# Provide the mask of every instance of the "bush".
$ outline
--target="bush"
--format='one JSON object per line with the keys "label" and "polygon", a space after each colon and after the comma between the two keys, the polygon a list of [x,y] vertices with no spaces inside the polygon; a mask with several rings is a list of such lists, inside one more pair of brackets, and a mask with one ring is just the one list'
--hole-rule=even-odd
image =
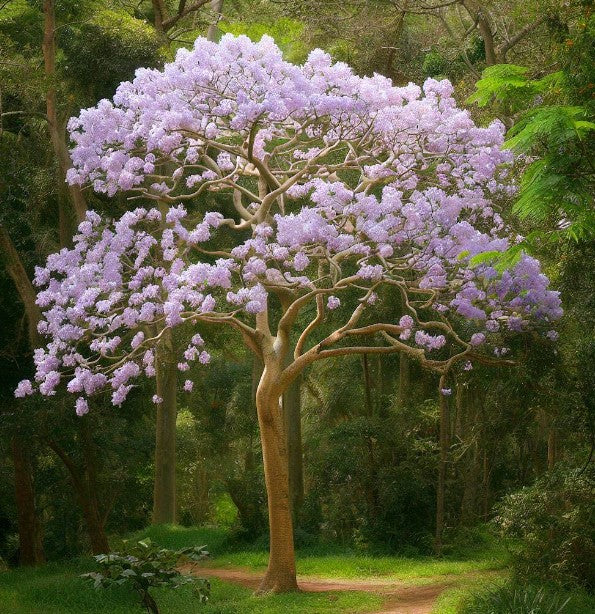
{"label": "bush", "polygon": [[498,507],[495,521],[504,535],[519,539],[511,546],[514,570],[517,576],[534,580],[549,581],[564,585],[579,585],[591,591],[595,588],[595,516],[592,503],[595,490],[592,476],[577,469],[570,469],[560,465],[528,487],[507,496]]}
{"label": "bush", "polygon": [[83,574],[81,577],[93,583],[94,589],[106,589],[121,586],[128,586],[138,593],[142,607],[150,614],[159,614],[158,606],[149,591],[155,587],[165,587],[176,588],[188,584],[193,584],[195,594],[201,602],[206,602],[210,594],[210,583],[206,580],[183,574],[178,569],[179,563],[199,561],[209,555],[204,546],[186,548],[174,551],[158,547],[148,538],[129,546],[125,543],[125,550],[121,553],[100,554],[94,557],[100,571]]}
{"label": "bush", "polygon": [[570,598],[548,590],[542,587],[524,586],[517,586],[509,584],[491,588],[475,594],[464,604],[461,614],[560,614],[570,612],[569,607]]}

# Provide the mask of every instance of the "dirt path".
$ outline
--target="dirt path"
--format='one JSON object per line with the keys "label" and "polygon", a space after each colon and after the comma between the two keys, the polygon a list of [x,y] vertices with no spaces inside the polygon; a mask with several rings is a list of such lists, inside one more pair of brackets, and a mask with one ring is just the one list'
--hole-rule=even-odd
{"label": "dirt path", "polygon": [[[373,614],[429,614],[438,596],[446,589],[456,583],[457,576],[444,576],[439,583],[434,583],[422,585],[413,585],[395,580],[386,580],[380,579],[370,580],[328,579],[315,577],[303,576],[298,578],[298,583],[301,590],[311,592],[344,591],[361,591],[373,593],[384,596],[385,602],[381,610]],[[194,567],[192,572],[203,577],[213,577],[245,586],[252,589],[257,589],[262,576],[249,570],[237,568],[231,569],[224,568]]]}

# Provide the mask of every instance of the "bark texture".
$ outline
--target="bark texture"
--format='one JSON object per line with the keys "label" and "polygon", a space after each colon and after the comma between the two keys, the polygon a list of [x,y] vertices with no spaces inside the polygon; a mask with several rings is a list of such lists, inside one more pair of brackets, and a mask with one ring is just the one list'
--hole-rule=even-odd
{"label": "bark texture", "polygon": [[265,367],[257,390],[256,401],[262,447],[264,468],[267,491],[269,522],[270,554],[268,567],[258,592],[285,592],[297,589],[289,481],[288,458],[284,423],[280,405],[281,393],[277,385],[282,368],[282,359],[272,359],[265,360]]}
{"label": "bark texture", "polygon": [[290,497],[294,519],[295,519],[303,502],[304,496],[303,458],[301,424],[301,377],[297,377],[283,395],[283,410],[287,439],[288,462]]}
{"label": "bark texture", "polygon": [[[42,46],[45,74],[48,81],[48,88],[46,92],[46,112],[50,137],[58,167],[58,181],[59,195],[63,195],[67,172],[71,166],[66,139],[65,122],[59,117],[56,84],[56,50],[55,35],[56,31],[55,8],[55,0],[44,0],[43,4],[44,22],[44,32]],[[67,187],[76,219],[79,223],[85,218],[87,207],[85,198],[80,187],[76,185],[71,185]],[[72,229],[69,220],[69,213],[64,207],[64,198],[60,197],[60,238],[63,245],[71,239]]]}
{"label": "bark texture", "polygon": [[445,511],[446,483],[447,468],[450,439],[450,422],[448,397],[440,392],[446,387],[446,379],[443,375],[440,379],[439,390],[440,423],[439,430],[439,457],[437,487],[436,508],[436,519],[435,548],[436,554],[441,554],[444,527]]}
{"label": "bark texture", "polygon": [[164,335],[156,357],[156,393],[163,401],[157,405],[156,422],[155,472],[153,499],[153,513],[152,520],[153,524],[174,524],[176,520],[176,461],[177,369],[175,361],[174,343],[171,331],[167,331]]}

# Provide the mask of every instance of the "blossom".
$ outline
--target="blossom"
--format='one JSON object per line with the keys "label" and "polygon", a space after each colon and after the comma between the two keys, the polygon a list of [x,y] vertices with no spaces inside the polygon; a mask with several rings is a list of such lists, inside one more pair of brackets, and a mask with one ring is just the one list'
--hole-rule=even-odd
{"label": "blossom", "polygon": [[[37,330],[47,338],[47,346],[35,351],[35,382],[20,382],[14,394],[20,397],[35,391],[52,396],[64,378],[68,393],[77,395],[77,409],[89,395],[108,389],[115,405],[122,405],[139,378],[156,376],[155,353],[166,329],[182,336],[201,322],[226,324],[248,335],[269,309],[289,301],[303,310],[292,322],[300,326],[308,309],[325,295],[328,310],[357,305],[358,312],[381,296],[389,314],[392,299],[409,312],[398,320],[398,340],[419,352],[437,351],[453,341],[469,337],[475,353],[487,352],[500,329],[514,334],[536,328],[555,341],[554,322],[562,316],[560,294],[552,290],[537,260],[523,253],[513,267],[500,272],[485,255],[502,253],[521,240],[499,215],[497,194],[511,191],[507,170],[513,156],[503,148],[504,127],[498,120],[483,128],[457,106],[450,82],[430,79],[422,86],[396,87],[384,76],[361,77],[320,50],[314,50],[300,67],[287,62],[270,36],[256,43],[246,37],[225,35],[217,45],[199,37],[191,50],[181,49],[163,70],[138,70],[132,81],[120,84],[112,100],[102,100],[68,122],[72,163],[66,179],[72,185],[88,186],[109,196],[133,188],[150,202],[167,194],[172,204],[164,209],[136,207],[111,221],[90,210],[69,247],[49,256],[45,266],[36,268],[37,303],[43,315]],[[173,362],[184,372],[192,363],[209,364],[210,355],[200,334],[193,334]],[[206,210],[207,191],[226,201],[226,219],[220,212]],[[254,188],[257,178],[280,184],[264,196]],[[230,147],[230,142],[251,142],[250,154]],[[173,197],[193,203],[192,217]],[[168,170],[155,181],[157,165]],[[383,316],[366,308],[370,320]],[[355,159],[366,161],[356,172]]]}
{"label": "blossom", "polygon": [[478,346],[484,343],[485,341],[485,335],[482,333],[476,333],[471,336],[470,340],[470,344],[474,346]]}
{"label": "blossom", "polygon": [[341,303],[340,299],[337,297],[332,295],[328,297],[327,303],[327,307],[329,310],[333,310],[339,307]]}
{"label": "blossom", "polygon": [[79,397],[76,401],[75,407],[77,416],[82,416],[88,413],[89,409],[87,400],[82,397]]}
{"label": "blossom", "polygon": [[434,350],[439,349],[446,344],[446,339],[444,335],[439,335],[435,336],[420,330],[415,333],[415,341],[417,345],[424,346],[429,350]]}
{"label": "blossom", "polygon": [[28,395],[30,395],[34,392],[32,384],[30,380],[25,379],[25,380],[20,381],[16,389],[15,388],[14,396],[18,398],[22,398]]}
{"label": "blossom", "polygon": [[152,396],[152,402],[155,404],[162,404],[164,399],[156,394]]}

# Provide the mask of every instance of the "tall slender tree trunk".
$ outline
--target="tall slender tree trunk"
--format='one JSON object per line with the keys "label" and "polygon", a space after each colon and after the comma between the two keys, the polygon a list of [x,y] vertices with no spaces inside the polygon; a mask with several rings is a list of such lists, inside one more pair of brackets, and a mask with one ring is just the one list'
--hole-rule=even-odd
{"label": "tall slender tree trunk", "polygon": [[80,488],[75,487],[83,516],[93,555],[109,553],[110,549],[102,518],[98,508],[97,498],[84,483]]}
{"label": "tall slender tree trunk", "polygon": [[[43,0],[44,30],[42,48],[45,74],[48,81],[48,88],[46,92],[46,112],[50,138],[58,166],[58,189],[60,204],[60,235],[61,243],[65,244],[71,237],[71,225],[68,220],[69,214],[64,208],[65,204],[63,196],[66,174],[71,165],[66,139],[65,124],[60,119],[58,111],[57,92],[55,84],[56,74],[56,52],[55,35],[56,31],[55,8],[55,0]],[[86,201],[80,186],[72,185],[67,188],[77,222],[82,221],[85,217],[87,209]]]}
{"label": "tall slender tree trunk", "polygon": [[[435,550],[438,555],[442,552],[445,511],[446,478],[449,446],[449,439],[450,421],[448,400],[446,396],[439,392],[440,410],[439,445],[439,457],[436,506],[436,519]],[[440,391],[446,386],[446,378],[442,375],[439,386]]]}
{"label": "tall slender tree trunk", "polygon": [[[15,499],[17,510],[20,554],[20,564],[25,565],[36,565],[44,562],[45,558],[42,541],[42,532],[36,511],[32,469],[26,451],[25,443],[19,435],[15,434],[11,442],[11,450],[15,476]],[[41,311],[35,302],[36,294],[21,259],[7,230],[0,224],[0,257],[17,290],[19,296],[23,304],[27,320],[27,326],[29,345],[32,352],[42,342],[36,327],[41,318]]]}
{"label": "tall slender tree trunk", "polygon": [[156,393],[163,401],[157,405],[156,423],[155,470],[152,523],[157,524],[174,524],[176,520],[176,448],[177,384],[177,367],[175,361],[174,341],[171,331],[167,331],[162,338],[156,357]]}
{"label": "tall slender tree trunk", "polygon": [[32,566],[44,563],[45,559],[41,536],[41,530],[36,511],[33,477],[30,463],[25,450],[25,443],[17,436],[13,436],[11,443],[11,450],[14,467],[15,483],[15,496],[17,512],[19,539],[19,564],[26,566]]}
{"label": "tall slender tree trunk", "polygon": [[297,589],[289,481],[288,460],[285,431],[280,402],[281,392],[277,386],[282,367],[282,359],[268,357],[257,389],[256,402],[262,448],[265,479],[267,490],[270,544],[270,554],[267,570],[259,588],[259,592],[283,592]]}
{"label": "tall slender tree trunk", "polygon": [[94,554],[109,552],[109,546],[105,530],[105,520],[107,512],[104,518],[100,512],[99,501],[99,490],[97,478],[97,460],[95,452],[95,444],[92,438],[88,416],[79,418],[78,423],[82,453],[85,463],[85,472],[82,482],[83,487],[79,496],[92,548]]}
{"label": "tall slender tree trunk", "polygon": [[218,27],[218,23],[221,17],[223,6],[223,0],[211,0],[210,7],[213,14],[213,21],[209,25],[207,33],[207,40],[214,42],[218,42],[217,41],[220,31]]}
{"label": "tall slender tree trunk", "polygon": [[483,400],[478,393],[477,389],[471,381],[467,390],[459,385],[457,389],[457,405],[458,431],[457,435],[461,441],[467,442],[471,439],[470,446],[461,459],[462,471],[463,491],[461,499],[461,521],[463,525],[471,526],[476,520],[478,516],[477,504],[478,496],[478,488],[480,484],[480,465],[479,442],[473,431],[473,425],[477,424],[478,406]]}
{"label": "tall slender tree trunk", "polygon": [[493,31],[484,6],[476,0],[463,0],[462,4],[476,24],[479,32],[484,44],[485,57],[487,66],[491,66],[498,63],[499,59],[497,54]]}

